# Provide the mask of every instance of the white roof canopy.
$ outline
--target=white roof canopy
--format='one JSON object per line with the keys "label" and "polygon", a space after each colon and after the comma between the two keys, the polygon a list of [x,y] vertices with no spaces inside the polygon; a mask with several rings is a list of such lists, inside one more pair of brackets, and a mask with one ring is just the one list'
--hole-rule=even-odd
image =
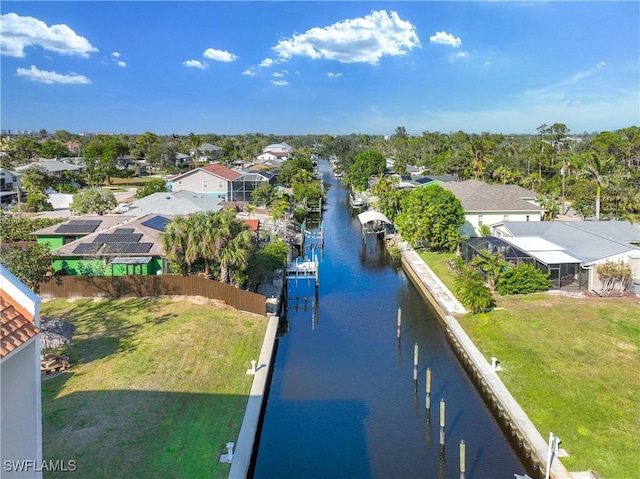
{"label": "white roof canopy", "polygon": [[363,225],[370,222],[375,221],[380,221],[391,225],[391,222],[386,216],[379,212],[371,210],[358,214],[358,218]]}

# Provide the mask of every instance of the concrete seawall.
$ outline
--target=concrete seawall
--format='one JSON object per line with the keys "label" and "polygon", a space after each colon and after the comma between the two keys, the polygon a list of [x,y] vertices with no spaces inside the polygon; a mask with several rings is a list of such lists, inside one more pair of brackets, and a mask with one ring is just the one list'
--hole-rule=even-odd
{"label": "concrete seawall", "polygon": [[265,336],[256,369],[241,428],[237,440],[233,459],[228,477],[232,479],[243,479],[247,477],[251,464],[254,446],[258,432],[258,427],[271,368],[273,363],[273,354],[275,346],[279,320],[279,316],[269,316]]}
{"label": "concrete seawall", "polygon": [[[465,312],[464,308],[424,262],[420,256],[410,247],[402,251],[402,266],[408,276],[424,297],[435,309],[450,342],[476,385],[482,392],[487,402],[492,408],[501,426],[511,437],[511,441],[527,459],[533,468],[543,475],[546,471],[548,444],[504,385],[487,360],[465,332],[453,315]],[[572,479],[573,475],[563,466],[559,459],[554,458],[551,466],[550,477],[556,479]]]}

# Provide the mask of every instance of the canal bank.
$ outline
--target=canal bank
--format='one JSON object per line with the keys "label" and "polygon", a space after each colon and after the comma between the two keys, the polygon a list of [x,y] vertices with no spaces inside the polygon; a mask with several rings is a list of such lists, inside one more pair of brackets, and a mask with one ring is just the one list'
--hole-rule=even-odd
{"label": "canal bank", "polygon": [[[447,336],[456,353],[491,407],[499,423],[511,438],[511,442],[527,460],[535,470],[539,470],[543,476],[546,472],[549,448],[548,444],[504,385],[495,370],[468,336],[453,315],[465,313],[465,309],[442,282],[431,270],[412,247],[406,246],[402,248],[402,266],[408,277],[437,312]],[[550,477],[557,479],[570,479],[574,477],[562,464],[557,457],[551,462]]]}

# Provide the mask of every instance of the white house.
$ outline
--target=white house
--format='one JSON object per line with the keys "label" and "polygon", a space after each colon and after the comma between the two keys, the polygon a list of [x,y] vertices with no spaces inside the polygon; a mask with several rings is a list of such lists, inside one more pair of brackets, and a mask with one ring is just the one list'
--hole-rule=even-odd
{"label": "white house", "polygon": [[287,154],[291,153],[292,149],[292,147],[286,143],[273,143],[275,144],[270,144],[263,148],[263,152],[283,153],[287,153]]}
{"label": "white house", "polygon": [[176,192],[186,190],[199,194],[210,195],[228,202],[232,196],[232,189],[233,181],[242,175],[236,171],[219,164],[213,164],[194,169],[169,179],[167,181],[170,191]]}
{"label": "white house", "polygon": [[261,163],[269,161],[280,162],[289,159],[289,152],[277,151],[266,151],[260,154],[259,154],[254,157],[256,163]]}
{"label": "white house", "polygon": [[0,264],[0,323],[2,333],[0,351],[0,465],[2,478],[42,478],[42,454],[41,374],[40,369],[40,298],[4,267]]}
{"label": "white house", "polygon": [[[560,278],[569,273],[577,278],[586,276],[586,289],[597,291],[603,289],[597,273],[597,267],[609,261],[627,263],[632,270],[632,283],[629,289],[637,295],[640,291],[640,228],[625,221],[574,221],[524,222],[506,221],[494,225],[493,234],[530,255],[538,261],[548,265],[550,270],[557,269],[560,273]],[[571,264],[577,265],[571,268]]]}
{"label": "white house", "polygon": [[540,221],[545,210],[536,203],[536,193],[516,185],[489,184],[474,180],[467,180],[460,182],[444,182],[440,184],[441,187],[450,191],[460,200],[465,213],[465,223],[461,229],[461,234],[471,237],[480,235],[482,225],[490,226],[505,221],[518,221],[533,222]]}

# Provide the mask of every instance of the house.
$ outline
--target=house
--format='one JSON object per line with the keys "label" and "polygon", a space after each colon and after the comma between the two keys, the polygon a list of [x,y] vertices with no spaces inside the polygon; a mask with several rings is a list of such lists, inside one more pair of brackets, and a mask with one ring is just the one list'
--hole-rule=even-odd
{"label": "house", "polygon": [[270,144],[263,148],[263,152],[284,153],[282,152],[289,154],[292,152],[292,147],[286,143],[282,142],[284,143],[280,143]]}
{"label": "house", "polygon": [[519,249],[527,254],[540,264],[544,265],[543,271],[550,271],[552,278],[568,283],[577,282],[580,288],[597,291],[603,288],[597,273],[597,267],[609,261],[627,263],[632,271],[632,283],[629,289],[638,295],[640,291],[640,228],[625,221],[572,221],[562,222],[558,221],[540,222],[504,221],[493,226],[493,233],[496,237]]}
{"label": "house", "polygon": [[[199,162],[215,160],[219,155],[221,151],[220,147],[213,145],[209,143],[204,143],[197,148],[197,156]],[[194,160],[196,157],[196,149],[194,148],[189,150],[189,153]]]}
{"label": "house", "polygon": [[17,200],[20,186],[20,177],[14,172],[5,168],[0,168],[0,203],[10,203]]}
{"label": "house", "polygon": [[62,275],[105,276],[136,275],[149,275],[162,274],[167,268],[164,250],[160,242],[160,236],[171,218],[163,215],[149,214],[102,229],[97,228],[92,232],[52,250],[57,257],[52,266],[56,274]]}
{"label": "house", "polygon": [[432,186],[437,184],[441,184],[445,182],[454,182],[458,181],[457,175],[435,175],[423,176],[401,175],[396,175],[399,179],[398,189],[412,189],[423,186]]}
{"label": "house", "polygon": [[516,185],[489,184],[475,180],[467,180],[460,182],[444,182],[439,185],[443,188],[451,192],[460,200],[465,213],[465,223],[460,230],[461,234],[468,237],[479,236],[483,225],[490,226],[503,221],[515,221],[534,222],[541,221],[544,209],[536,204],[536,193]]}
{"label": "house", "polygon": [[171,178],[167,180],[170,191],[176,192],[183,190],[187,190],[195,193],[208,195],[223,199],[223,201],[228,201],[232,196],[232,183],[242,174],[217,163],[194,169]]}
{"label": "house", "polygon": [[232,201],[250,202],[253,201],[252,193],[260,184],[265,183],[275,186],[276,176],[275,174],[269,172],[256,170],[249,170],[233,181],[232,190]]}
{"label": "house", "polygon": [[38,243],[43,244],[48,244],[50,250],[59,248],[66,244],[73,242],[90,234],[95,232],[99,232],[112,227],[135,219],[135,216],[111,215],[86,215],[81,217],[70,220],[32,232],[31,235],[35,236]]}
{"label": "house", "polygon": [[[40,365],[40,298],[0,263],[0,326],[2,332],[0,350],[0,455],[3,478],[41,478],[42,450],[41,378]],[[29,468],[21,473],[15,470],[21,464]]]}
{"label": "house", "polygon": [[54,177],[61,178],[64,172],[72,172],[79,173],[83,170],[82,166],[70,163],[54,160],[40,159],[39,161],[16,167],[16,172],[22,173],[27,169],[31,167],[37,167],[42,169],[47,174]]}
{"label": "house", "polygon": [[134,201],[129,206],[128,215],[142,216],[152,214],[165,215],[169,216],[186,215],[198,212],[215,212],[222,209],[221,203],[222,199],[220,198],[193,192],[186,190],[166,192],[155,193]]}
{"label": "house", "polygon": [[290,158],[290,153],[281,151],[271,151],[269,150],[255,156],[254,159],[256,163],[262,163],[267,161],[280,163]]}

